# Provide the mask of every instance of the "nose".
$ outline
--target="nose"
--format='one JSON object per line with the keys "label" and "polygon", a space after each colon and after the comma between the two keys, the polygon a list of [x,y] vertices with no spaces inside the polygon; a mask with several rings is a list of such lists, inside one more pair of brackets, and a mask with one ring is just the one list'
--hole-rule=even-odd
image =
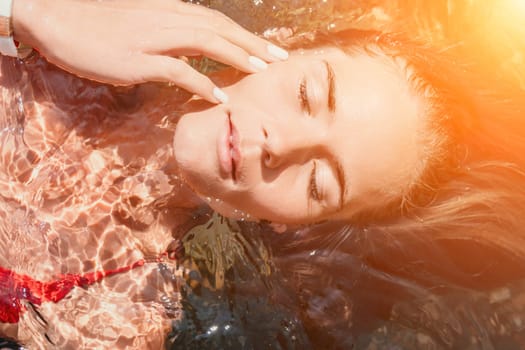
{"label": "nose", "polygon": [[301,123],[293,123],[289,121],[282,123],[272,123],[263,127],[264,140],[262,157],[266,167],[271,168],[276,168],[288,164],[300,164],[315,156],[315,155],[322,147],[322,139],[320,131],[309,125],[301,125]]}

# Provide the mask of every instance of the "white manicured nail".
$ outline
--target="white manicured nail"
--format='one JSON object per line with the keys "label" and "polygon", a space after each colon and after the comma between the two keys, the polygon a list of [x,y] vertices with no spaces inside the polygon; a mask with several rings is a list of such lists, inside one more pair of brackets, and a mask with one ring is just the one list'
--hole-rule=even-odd
{"label": "white manicured nail", "polygon": [[267,47],[267,51],[273,56],[281,60],[285,60],[288,59],[289,55],[287,51],[275,45],[271,44],[270,43]]}
{"label": "white manicured nail", "polygon": [[254,56],[249,56],[249,58],[248,59],[251,65],[258,70],[263,70],[267,69],[268,64],[259,58]]}
{"label": "white manicured nail", "polygon": [[213,95],[222,103],[227,103],[229,99],[227,94],[222,90],[217,87],[216,86],[213,90]]}

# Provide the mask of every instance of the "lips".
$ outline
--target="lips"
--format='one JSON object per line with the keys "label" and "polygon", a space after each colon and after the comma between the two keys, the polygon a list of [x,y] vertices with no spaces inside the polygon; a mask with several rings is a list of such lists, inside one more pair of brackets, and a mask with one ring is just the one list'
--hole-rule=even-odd
{"label": "lips", "polygon": [[239,177],[239,172],[241,159],[241,155],[239,145],[239,136],[234,124],[233,123],[230,115],[228,115],[225,121],[224,130],[220,138],[219,137],[218,154],[220,166],[222,173],[236,181]]}

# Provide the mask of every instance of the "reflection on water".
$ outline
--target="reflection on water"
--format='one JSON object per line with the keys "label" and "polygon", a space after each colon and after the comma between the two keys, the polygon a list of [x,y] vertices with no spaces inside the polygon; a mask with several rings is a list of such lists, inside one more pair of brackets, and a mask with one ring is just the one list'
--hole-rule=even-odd
{"label": "reflection on water", "polygon": [[179,219],[181,210],[173,207],[166,195],[177,194],[180,182],[170,168],[172,131],[165,126],[166,115],[158,109],[175,110],[169,103],[178,103],[175,98],[168,102],[137,108],[140,100],[135,89],[121,91],[82,81],[63,73],[39,58],[22,65],[11,59],[1,60],[1,76],[2,110],[0,140],[0,216],[0,265],[12,271],[11,275],[4,273],[0,291],[3,307],[12,302],[18,305],[7,312],[19,311],[19,322],[2,323],[0,327],[2,334],[19,340],[31,348],[55,346],[59,348],[94,348],[132,345],[138,348],[161,348],[173,316],[166,312],[166,296],[173,300],[170,305],[179,302],[177,281],[166,278],[165,270],[173,271],[173,276],[182,276],[183,272],[169,254],[173,223]]}
{"label": "reflection on water", "polygon": [[[357,228],[327,223],[276,235],[266,223],[231,222],[202,208],[193,213],[178,207],[175,200],[181,185],[172,164],[171,139],[179,105],[187,96],[154,84],[123,90],[90,83],[65,75],[39,58],[22,65],[10,59],[1,60],[0,175],[0,266],[40,281],[62,281],[63,276],[112,270],[144,261],[140,267],[112,276],[103,275],[99,283],[75,287],[57,302],[31,303],[21,295],[21,322],[0,324],[0,336],[21,340],[29,349],[53,348],[292,349],[517,349],[525,347],[525,271],[522,263],[492,248],[473,242],[398,242],[392,237],[382,237]],[[418,14],[412,28],[420,27],[441,37],[452,33],[430,13],[445,11],[440,5],[425,6],[421,1],[263,0],[241,1],[203,0],[194,2],[220,9],[251,30],[261,33],[272,27],[291,27],[296,33],[317,28],[336,30],[350,26],[362,28],[394,28],[396,16]],[[14,278],[0,280],[0,304],[13,300],[5,298]],[[523,73],[503,62],[502,70],[511,69],[519,82]],[[6,340],[0,340],[0,349],[14,345]],[[479,1],[465,1],[474,7]]]}

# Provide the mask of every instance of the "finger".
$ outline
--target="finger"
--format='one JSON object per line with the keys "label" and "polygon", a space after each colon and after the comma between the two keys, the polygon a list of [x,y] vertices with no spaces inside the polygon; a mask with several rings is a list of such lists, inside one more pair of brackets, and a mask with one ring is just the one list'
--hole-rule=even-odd
{"label": "finger", "polygon": [[205,29],[176,29],[171,31],[168,35],[162,35],[158,36],[157,41],[160,50],[169,52],[174,42],[177,42],[176,54],[194,55],[197,53],[208,57],[215,60],[234,67],[244,72],[253,73],[267,69],[267,63],[261,59],[249,54],[243,49],[234,44],[212,31]]}
{"label": "finger", "polygon": [[198,95],[212,103],[226,103],[228,99],[227,95],[220,89],[206,76],[196,71],[189,65],[181,60],[167,56],[153,55],[147,55],[140,58],[140,66],[148,68],[143,75],[144,81],[170,82],[190,92]]}
{"label": "finger", "polygon": [[247,30],[219,11],[206,8],[202,6],[186,3],[179,3],[180,10],[185,11],[188,15],[203,16],[202,20],[196,19],[194,23],[207,23],[210,29],[219,34],[229,41],[243,49],[247,52],[254,56],[259,57],[268,62],[273,62],[287,59],[289,55],[287,51],[256,35]]}

